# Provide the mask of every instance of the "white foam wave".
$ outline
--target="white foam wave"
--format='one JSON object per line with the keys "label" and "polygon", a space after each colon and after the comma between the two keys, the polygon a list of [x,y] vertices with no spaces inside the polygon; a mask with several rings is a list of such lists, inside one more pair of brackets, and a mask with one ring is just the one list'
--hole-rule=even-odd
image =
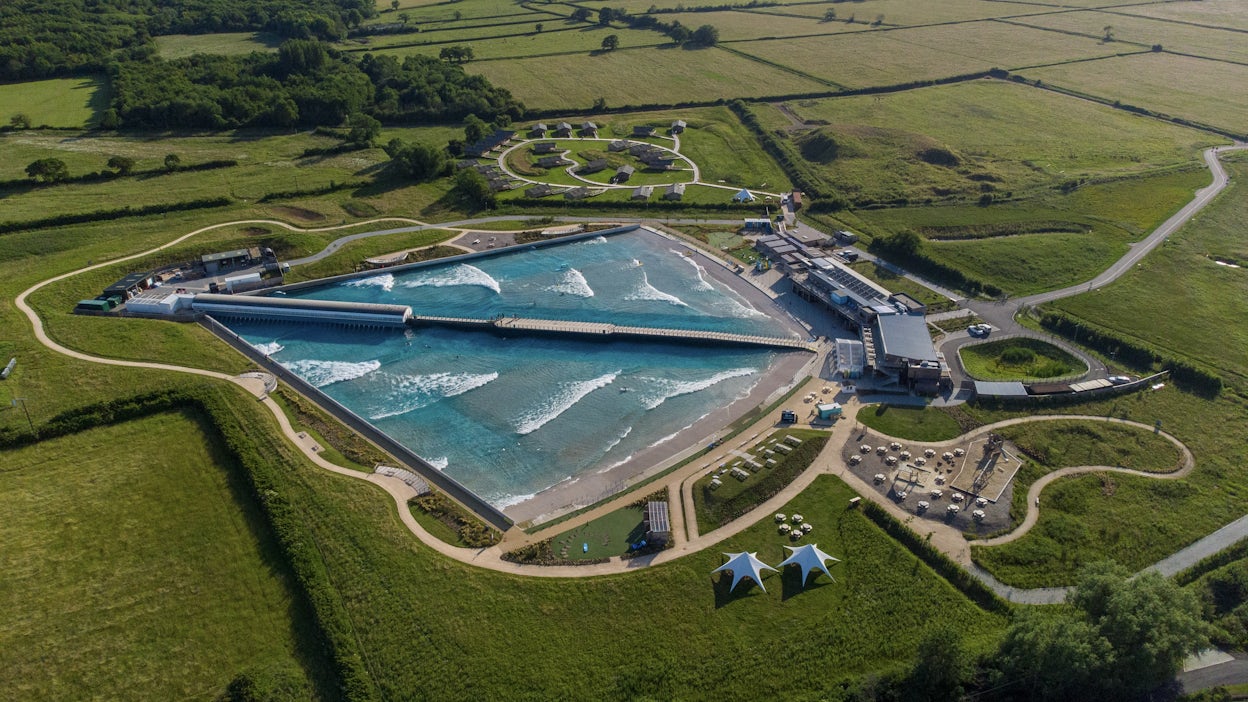
{"label": "white foam wave", "polygon": [[445,470],[449,464],[449,459],[445,455],[440,457],[431,459],[425,459],[426,462],[439,471]]}
{"label": "white foam wave", "polygon": [[253,344],[253,347],[261,353],[267,356],[275,354],[283,350],[285,347],[277,341],[267,342],[268,343]]}
{"label": "white foam wave", "polygon": [[582,240],[580,243],[587,245],[593,245],[604,244],[608,242],[605,236],[600,235],[589,239]]}
{"label": "white foam wave", "polygon": [[723,371],[703,380],[689,381],[680,381],[664,379],[656,379],[659,385],[659,394],[646,399],[644,403],[647,410],[656,409],[668,399],[705,390],[724,381],[734,378],[752,375],[758,372],[753,368],[744,367]]}
{"label": "white foam wave", "polygon": [[438,373],[426,375],[409,375],[392,377],[391,382],[395,390],[385,401],[385,409],[370,415],[370,419],[377,420],[400,415],[425,407],[441,399],[457,396],[486,385],[499,377],[497,372],[483,374],[455,373]]}
{"label": "white foam wave", "polygon": [[384,291],[388,292],[392,290],[396,281],[392,274],[385,274],[352,280],[343,284],[350,287],[381,287]]}
{"label": "white foam wave", "polygon": [[683,432],[690,429],[703,419],[710,415],[712,413],[708,411],[697,418],[690,423],[678,430],[651,443],[646,447],[647,449],[652,448],[678,437]]}
{"label": "white foam wave", "polygon": [[698,290],[707,291],[713,290],[715,288],[704,278],[705,268],[698,263],[692,255],[688,255],[684,252],[675,249],[671,249],[672,252],[678,255],[678,257],[685,261],[695,269],[698,283],[694,284],[694,289]]}
{"label": "white foam wave", "polygon": [[379,360],[373,360],[361,362],[329,361],[313,360],[309,359],[294,361],[283,365],[292,372],[301,377],[314,386],[320,388],[336,383],[357,379],[380,368],[381,364]]}
{"label": "white foam wave", "polygon": [[502,294],[499,282],[483,270],[469,264],[461,263],[449,269],[419,280],[406,281],[402,283],[402,287],[413,288],[429,286],[433,287],[474,286],[484,287],[491,290],[497,294]]}
{"label": "white foam wave", "polygon": [[633,426],[628,426],[606,447],[604,454],[609,452],[633,431]]}
{"label": "white foam wave", "polygon": [[663,301],[675,306],[689,306],[682,300],[676,296],[659,290],[649,283],[646,273],[642,270],[641,281],[624,299],[632,301],[646,300],[659,301]]}
{"label": "white foam wave", "polygon": [[509,507],[522,503],[536,497],[536,493],[528,493],[530,494],[514,495],[510,495],[493,504],[498,510],[504,510]]}
{"label": "white foam wave", "polygon": [[759,311],[750,304],[739,301],[733,293],[729,295],[726,295],[721,299],[726,300],[729,306],[729,313],[733,316],[739,318],[762,317],[767,317],[766,313]]}
{"label": "white foam wave", "polygon": [[549,289],[553,291],[585,298],[593,297],[595,293],[588,283],[583,274],[578,270],[573,267],[561,273],[560,281]]}
{"label": "white foam wave", "polygon": [[612,383],[621,371],[617,371],[588,380],[561,384],[559,392],[546,400],[537,407],[522,415],[516,429],[518,434],[525,435],[535,431],[565,412],[582,399],[594,391]]}

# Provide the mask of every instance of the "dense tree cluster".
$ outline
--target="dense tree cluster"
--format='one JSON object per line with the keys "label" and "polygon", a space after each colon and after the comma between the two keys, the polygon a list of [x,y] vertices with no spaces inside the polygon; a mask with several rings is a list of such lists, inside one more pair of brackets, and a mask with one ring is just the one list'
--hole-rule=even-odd
{"label": "dense tree cluster", "polygon": [[152,36],[181,33],[193,34],[234,31],[269,31],[284,37],[334,39],[345,37],[348,30],[377,13],[373,0],[155,0],[7,0],[0,4],[0,81],[25,80],[105,69],[108,61],[146,58],[155,52]]}
{"label": "dense tree cluster", "polygon": [[383,121],[408,120],[455,120],[473,112],[493,117],[503,114],[519,115],[523,108],[506,91],[494,87],[482,77],[466,75],[462,69],[425,56],[392,57],[367,55],[358,60],[332,50],[315,40],[290,40],[282,44],[276,55],[255,53],[242,56],[198,55],[173,61],[151,59],[114,64],[110,72],[114,90],[114,107],[102,120],[105,127],[222,129],[249,126],[339,125],[352,116],[355,131],[365,142],[375,136],[376,128],[353,115],[367,115]]}

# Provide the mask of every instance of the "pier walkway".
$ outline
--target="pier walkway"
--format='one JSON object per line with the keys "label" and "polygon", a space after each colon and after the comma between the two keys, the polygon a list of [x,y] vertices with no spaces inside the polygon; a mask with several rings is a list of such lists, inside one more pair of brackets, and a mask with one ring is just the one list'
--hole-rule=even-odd
{"label": "pier walkway", "polygon": [[798,350],[816,352],[814,342],[795,338],[762,336],[714,331],[628,326],[606,323],[527,318],[508,316],[489,319],[413,315],[407,320],[410,326],[435,325],[474,329],[486,329],[504,333],[511,332],[560,335],[656,340],[698,343],[718,343]]}

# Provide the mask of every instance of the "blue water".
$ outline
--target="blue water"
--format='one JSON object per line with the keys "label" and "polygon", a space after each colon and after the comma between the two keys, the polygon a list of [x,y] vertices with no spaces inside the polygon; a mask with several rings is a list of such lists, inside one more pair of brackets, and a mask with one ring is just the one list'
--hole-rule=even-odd
{"label": "blue water", "polygon": [[[746,394],[777,355],[773,352],[741,348],[589,341],[543,337],[499,337],[489,333],[436,328],[372,331],[328,326],[224,320],[245,339],[498,507],[505,507],[573,476],[624,462],[637,451],[670,438],[702,416]],[[301,291],[299,297],[408,304],[418,313],[489,318],[498,314],[783,335],[784,328],[675,252],[672,243],[650,234],[637,233],[506,254],[465,264],[451,264]]]}

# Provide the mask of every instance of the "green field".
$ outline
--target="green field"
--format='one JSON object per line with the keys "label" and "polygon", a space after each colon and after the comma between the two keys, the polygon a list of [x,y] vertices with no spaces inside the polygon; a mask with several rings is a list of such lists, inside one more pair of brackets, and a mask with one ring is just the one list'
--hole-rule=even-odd
{"label": "green field", "polygon": [[952,439],[960,435],[962,431],[957,421],[950,415],[936,408],[882,404],[860,408],[855,421],[891,437],[915,441],[934,442]]}
{"label": "green field", "polygon": [[[1138,270],[1101,290],[1063,300],[1054,306],[1074,316],[1130,337],[1139,338],[1171,354],[1182,354],[1236,374],[1241,379],[1248,376],[1248,238],[1244,235],[1248,228],[1248,162],[1240,160],[1226,164],[1233,180],[1219,200],[1142,263]],[[1157,281],[1166,281],[1166,303],[1162,308],[1157,306]],[[1216,264],[1217,259],[1246,266],[1238,269]]]}
{"label": "green field", "polygon": [[589,108],[600,96],[610,106],[716,100],[728,95],[747,97],[777,95],[824,90],[826,86],[781,70],[765,66],[716,48],[696,50],[664,48],[660,49],[620,50],[604,54],[501,61],[473,62],[466,65],[468,72],[482,74],[495,84],[504,85],[528,107],[540,109]]}
{"label": "green field", "polygon": [[[719,551],[751,550],[773,564],[782,558],[781,540],[771,523],[759,524],[713,549],[660,566],[620,575],[580,579],[523,578],[486,571],[445,559],[420,545],[394,520],[392,509],[372,487],[312,471],[291,471],[288,492],[300,505],[317,506],[304,514],[324,550],[339,594],[353,618],[373,624],[355,629],[384,698],[405,699],[435,688],[442,699],[515,697],[518,690],[532,691],[521,698],[618,698],[641,694],[671,698],[695,697],[704,689],[784,695],[796,685],[818,696],[832,696],[838,680],[901,664],[911,656],[933,609],[962,622],[978,649],[987,650],[999,634],[1003,621],[976,608],[860,514],[843,507],[854,494],[836,478],[823,477],[783,510],[801,513],[816,527],[809,540],[844,561],[832,567],[837,583],[821,578],[799,593],[789,575],[771,574],[764,580],[768,593],[743,588],[733,597],[709,573],[723,561]],[[530,652],[522,666],[496,664],[517,651]],[[786,675],[776,675],[772,664],[778,655],[787,658]],[[724,677],[724,659],[734,660],[734,674]],[[647,665],[635,666],[640,649],[647,650]],[[411,666],[413,659],[440,662],[436,665]],[[794,646],[795,637],[810,645]]]}
{"label": "green field", "polygon": [[[818,131],[836,142],[838,148],[806,156],[848,196],[882,200],[904,197],[913,202],[952,194],[977,198],[987,184],[993,192],[1019,191],[1073,179],[1143,173],[1162,167],[1196,163],[1198,148],[1220,141],[1197,131],[1143,119],[1100,105],[1009,82],[988,80],[918,89],[883,97],[859,96],[787,103],[801,119],[826,123]],[[925,161],[920,154],[926,149],[945,149],[959,160],[953,167]]]}
{"label": "green field", "polygon": [[643,507],[630,505],[559,534],[552,538],[552,551],[557,558],[571,560],[591,560],[620,556],[628,552],[631,544],[639,542],[645,538],[646,532],[643,522],[645,515]]}
{"label": "green field", "polygon": [[[928,255],[1015,295],[1056,288],[1089,280],[1127,252],[1128,243],[1140,239],[1190,200],[1195,190],[1209,183],[1209,173],[1202,169],[1180,169],[1158,175],[1084,186],[1065,196],[1052,189],[1032,199],[981,206],[913,207],[858,211],[854,213],[879,234],[910,230],[930,239],[924,248]],[[1083,227],[1087,233],[1043,232],[1045,228],[1069,227]],[[1039,233],[1018,233],[1038,229]]]}
{"label": "green field", "polygon": [[1227,86],[1244,84],[1248,79],[1248,66],[1163,53],[1150,53],[1083,63],[1028,70],[1021,72],[1027,79],[1037,79],[1054,86],[1077,91],[1104,99],[1142,107],[1153,111],[1210,125],[1241,135],[1245,132],[1241,116],[1248,110],[1248,96],[1243,91],[1227,90]]}
{"label": "green field", "polygon": [[100,77],[57,79],[0,85],[0,105],[4,105],[1,123],[7,125],[12,117],[20,113],[30,118],[33,127],[45,126],[61,128],[79,128],[95,126],[100,112],[106,108],[110,99],[110,93],[106,80]]}
{"label": "green field", "polygon": [[304,665],[316,670],[325,665],[318,636],[307,631],[311,613],[292,594],[280,552],[232,459],[222,453],[195,415],[170,413],[86,431],[26,448],[0,452],[0,495],[6,512],[0,533],[6,546],[0,558],[0,658],[9,695],[24,699],[139,699],[214,698],[240,672],[289,678],[295,697],[311,695]]}
{"label": "green field", "polygon": [[865,28],[879,16],[883,14],[885,26],[903,25],[907,26],[979,19],[1015,14],[1019,11],[1012,6],[1001,6],[995,3],[978,0],[947,0],[937,3],[918,3],[907,0],[865,0],[849,4],[834,2],[783,4],[779,7],[759,8],[751,11],[759,14],[775,12],[807,16],[821,20],[829,9],[836,10],[838,20],[843,22],[852,16],[856,22],[849,27]]}
{"label": "green field", "polygon": [[233,55],[250,53],[256,51],[274,51],[283,39],[278,35],[262,32],[240,32],[234,33],[200,34],[194,35],[176,34],[156,37],[156,46],[161,57],[167,59],[175,59],[197,54],[210,54]]}
{"label": "green field", "polygon": [[[665,43],[665,37],[653,32],[615,28],[607,29],[596,26],[560,31],[565,25],[561,22],[546,20],[537,15],[536,22],[544,23],[544,32],[538,33],[530,26],[511,26],[477,30],[481,37],[464,41],[474,50],[475,62],[502,59],[511,60],[517,58],[568,55],[586,60],[592,59],[591,53],[600,51],[603,39],[609,35],[617,36],[620,49],[642,47],[657,47]],[[454,38],[440,33],[423,33],[416,35],[397,35],[378,39],[369,44],[379,54],[401,56],[414,53],[435,56],[448,45],[443,43]],[[392,45],[426,41],[438,43],[387,48]],[[523,36],[497,36],[486,31],[508,34],[524,32]]]}
{"label": "green field", "polygon": [[1084,372],[1088,369],[1079,359],[1054,345],[1028,337],[1021,337],[961,347],[958,352],[966,373],[976,379],[991,381],[1047,379],[1065,377]]}
{"label": "green field", "polygon": [[[958,24],[886,31],[859,32],[799,39],[773,40],[731,44],[733,49],[782,65],[800,69],[816,77],[849,88],[892,85],[985,71],[995,67],[1006,69],[1111,55],[1117,52],[1095,40],[995,22],[987,21],[970,24]],[[850,6],[837,11],[853,12],[854,8]]]}
{"label": "green field", "polygon": [[1242,4],[1235,0],[1203,0],[1197,3],[1151,3],[1124,8],[1127,14],[1152,17],[1180,22],[1187,22],[1248,30],[1248,17],[1244,17]]}
{"label": "green field", "polygon": [[[1242,40],[1242,32],[1197,26],[1132,16],[1120,11],[1108,12],[1089,11],[1050,14],[1013,20],[1027,25],[1081,33],[1094,37],[1103,35],[1104,27],[1110,26],[1113,37],[1122,50],[1130,50],[1124,42],[1130,42],[1145,48],[1161,44],[1166,50],[1241,63],[1248,61],[1248,48]],[[1198,3],[1181,3],[1185,5],[1194,5]]]}

